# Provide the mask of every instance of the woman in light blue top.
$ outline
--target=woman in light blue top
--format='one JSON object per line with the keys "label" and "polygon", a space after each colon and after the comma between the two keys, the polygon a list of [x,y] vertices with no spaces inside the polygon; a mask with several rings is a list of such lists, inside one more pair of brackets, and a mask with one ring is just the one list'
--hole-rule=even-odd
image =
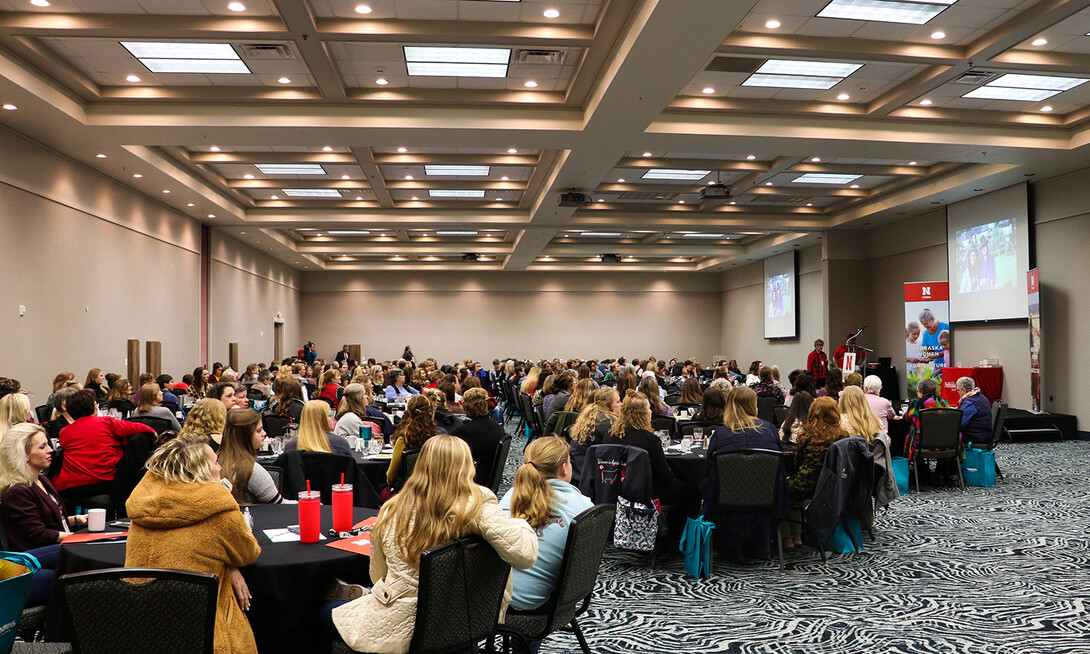
{"label": "woman in light blue top", "polygon": [[512,517],[525,519],[537,533],[539,554],[536,563],[529,569],[513,571],[511,608],[522,610],[536,609],[545,604],[556,588],[567,539],[569,526],[575,517],[593,505],[590,499],[583,495],[570,483],[572,475],[568,443],[559,437],[543,437],[535,440],[525,449],[525,462],[517,471],[513,488],[507,492],[499,504]]}
{"label": "woman in light blue top", "polygon": [[404,372],[396,368],[392,368],[389,374],[391,383],[385,390],[386,399],[388,403],[405,402],[413,395],[418,395],[420,392],[406,385]]}

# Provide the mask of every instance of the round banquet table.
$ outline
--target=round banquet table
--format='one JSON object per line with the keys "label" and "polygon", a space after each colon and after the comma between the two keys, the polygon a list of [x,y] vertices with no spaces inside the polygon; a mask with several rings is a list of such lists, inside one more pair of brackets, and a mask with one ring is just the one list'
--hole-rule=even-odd
{"label": "round banquet table", "polygon": [[[331,578],[336,577],[346,582],[370,586],[368,557],[325,546],[329,542],[328,531],[332,525],[332,506],[322,505],[321,530],[326,539],[314,544],[303,544],[298,542],[272,543],[263,531],[298,524],[297,505],[252,505],[255,536],[263,551],[253,564],[241,569],[253,598],[248,616],[260,653],[328,651],[330,644],[318,621],[318,610],[322,602],[320,595]],[[125,542],[62,546],[57,575],[125,565]],[[353,515],[355,523],[377,514],[377,510],[354,508]],[[63,638],[55,625],[49,638],[59,640]]]}
{"label": "round banquet table", "polygon": [[363,454],[359,452],[353,451],[352,455],[356,461],[360,472],[370,481],[376,492],[387,486],[386,477],[390,462],[389,458],[376,459],[372,458],[368,458]]}
{"label": "round banquet table", "polygon": [[[675,476],[687,482],[695,489],[701,489],[709,461],[704,450],[694,447],[691,453],[685,454],[672,454],[668,452],[666,456],[667,462]],[[794,452],[785,450],[783,454],[784,458],[783,462],[786,474],[790,476],[794,471]]]}

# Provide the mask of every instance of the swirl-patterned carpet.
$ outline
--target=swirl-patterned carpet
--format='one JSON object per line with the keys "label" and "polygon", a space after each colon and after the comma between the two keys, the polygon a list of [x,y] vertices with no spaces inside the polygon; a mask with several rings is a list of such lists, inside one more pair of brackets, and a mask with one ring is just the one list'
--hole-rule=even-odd
{"label": "swirl-patterned carpet", "polygon": [[[684,573],[680,554],[661,560],[653,573],[646,557],[608,548],[601,567],[597,592],[581,624],[593,653],[604,654],[641,652],[702,653],[835,652],[1000,654],[1090,652],[1090,480],[1090,442],[1001,444],[996,458],[1007,478],[992,488],[928,489],[902,497],[875,520],[876,543],[864,537],[864,552],[831,556],[828,565],[822,564],[816,550],[805,547],[785,553],[786,573],[782,577],[774,560],[735,565],[714,561],[711,579],[698,581]],[[580,651],[573,635],[559,632],[546,639],[540,652],[547,654]],[[516,435],[505,477],[505,491],[521,458],[524,441]]]}

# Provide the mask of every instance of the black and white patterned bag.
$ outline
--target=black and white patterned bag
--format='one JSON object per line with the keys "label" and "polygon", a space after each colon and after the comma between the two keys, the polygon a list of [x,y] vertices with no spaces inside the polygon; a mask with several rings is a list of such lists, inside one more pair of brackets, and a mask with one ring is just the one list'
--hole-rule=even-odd
{"label": "black and white patterned bag", "polygon": [[658,531],[658,513],[655,505],[648,506],[638,502],[631,502],[623,497],[618,497],[614,533],[614,547],[630,550],[649,552],[654,550]]}

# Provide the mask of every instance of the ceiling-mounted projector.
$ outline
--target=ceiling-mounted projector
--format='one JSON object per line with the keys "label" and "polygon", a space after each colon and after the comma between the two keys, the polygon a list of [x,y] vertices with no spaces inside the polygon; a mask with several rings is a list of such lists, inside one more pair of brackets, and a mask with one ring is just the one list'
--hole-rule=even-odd
{"label": "ceiling-mounted projector", "polygon": [[701,200],[712,199],[719,199],[730,198],[732,195],[732,189],[720,183],[716,183],[702,187],[699,194]]}
{"label": "ceiling-mounted projector", "polygon": [[558,206],[563,207],[582,207],[592,205],[592,199],[590,195],[582,192],[573,191],[560,194]]}
{"label": "ceiling-mounted projector", "polygon": [[475,253],[463,253],[461,259],[464,262],[474,262],[479,261],[479,255]]}
{"label": "ceiling-mounted projector", "polygon": [[604,263],[620,263],[621,259],[620,255],[616,254],[601,254],[601,261]]}

